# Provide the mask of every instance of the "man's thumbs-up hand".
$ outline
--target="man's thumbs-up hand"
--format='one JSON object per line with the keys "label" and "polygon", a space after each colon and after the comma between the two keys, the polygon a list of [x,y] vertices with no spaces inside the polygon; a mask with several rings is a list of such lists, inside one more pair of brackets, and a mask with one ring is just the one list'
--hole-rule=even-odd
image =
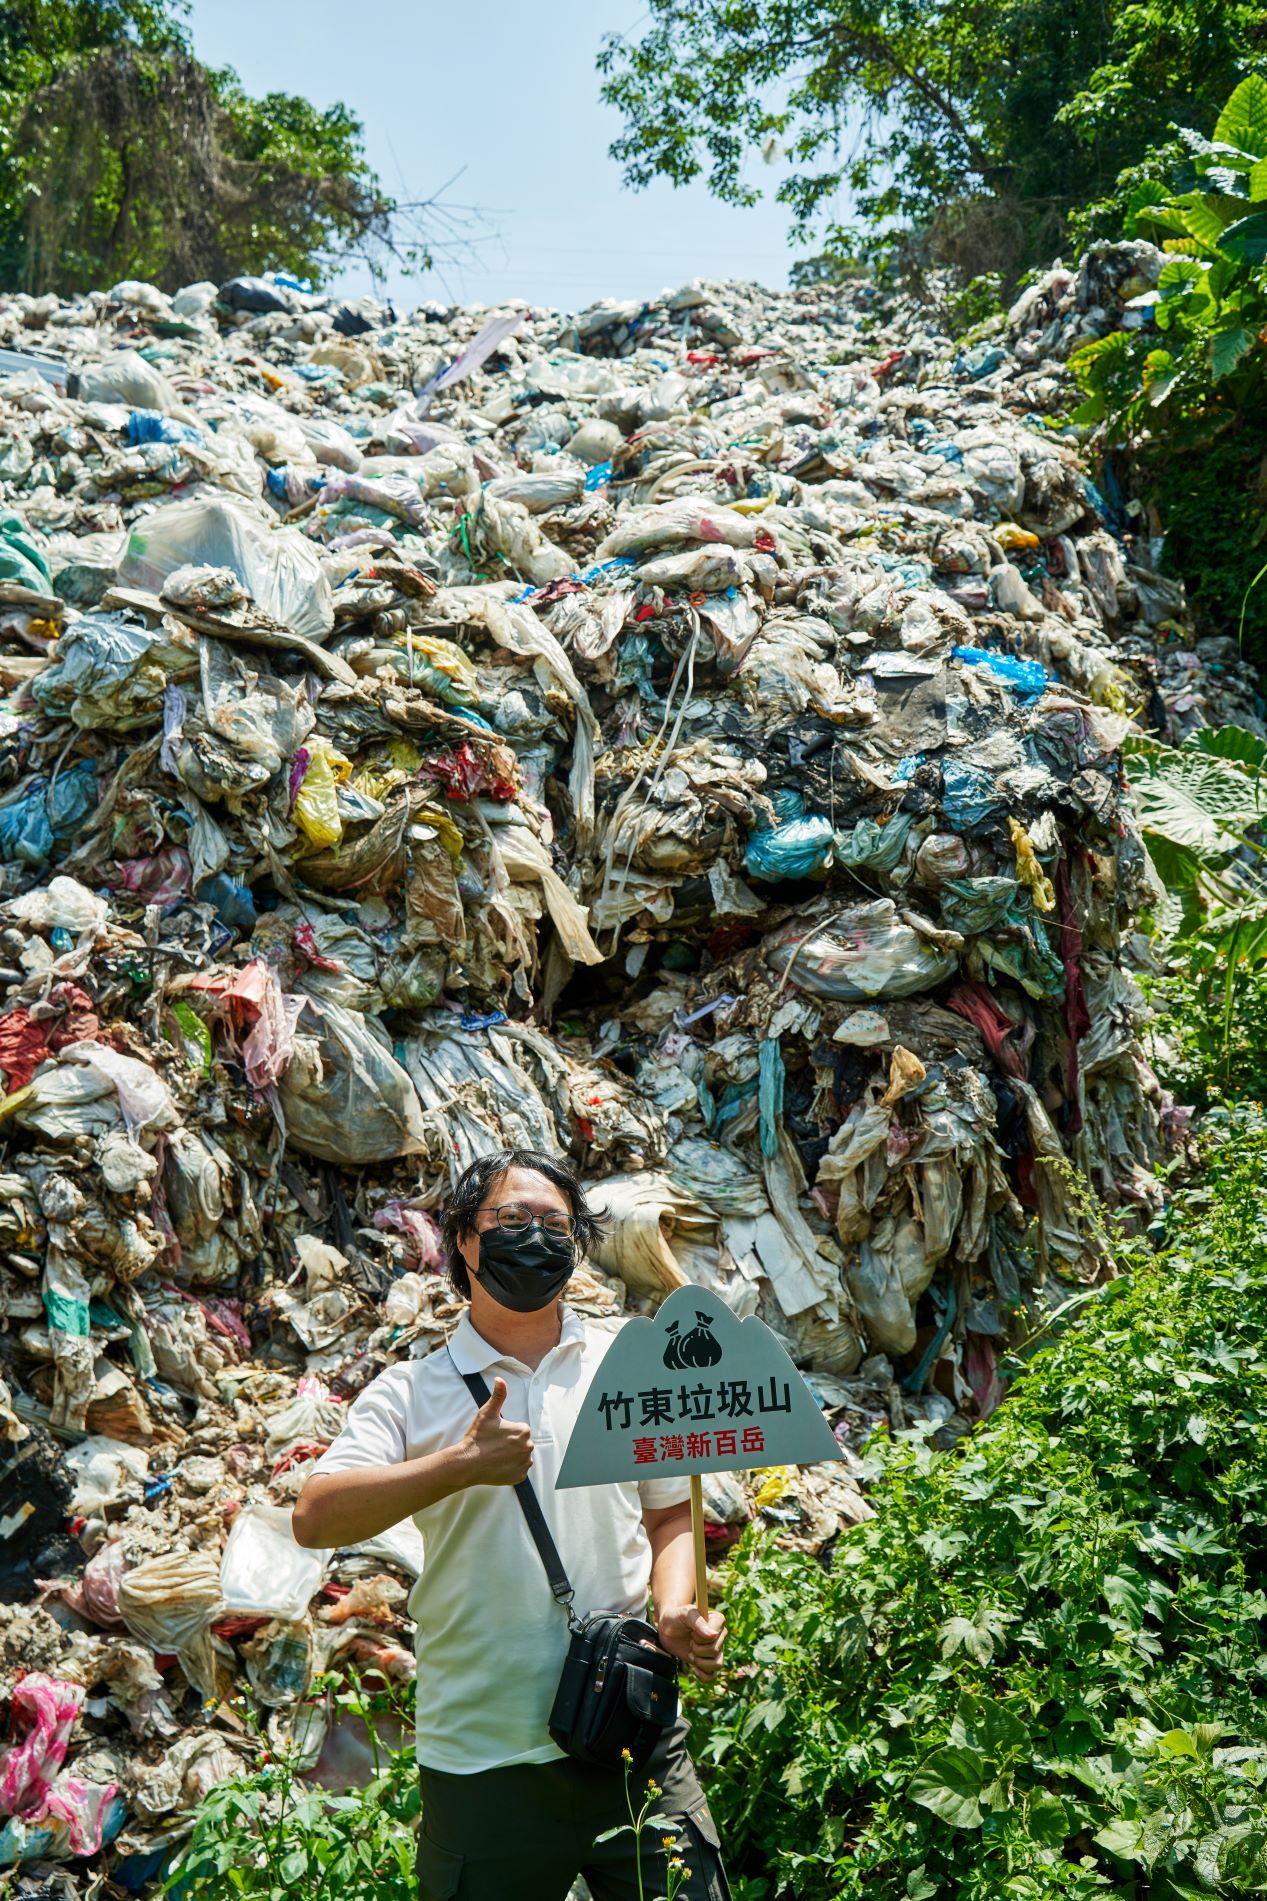
{"label": "man's thumbs-up hand", "polygon": [[464,1437],[463,1448],[468,1458],[469,1484],[517,1484],[526,1477],[532,1463],[533,1451],[530,1429],[527,1423],[503,1420],[502,1410],[507,1394],[506,1382],[499,1377],[494,1382],[490,1397],[478,1411]]}

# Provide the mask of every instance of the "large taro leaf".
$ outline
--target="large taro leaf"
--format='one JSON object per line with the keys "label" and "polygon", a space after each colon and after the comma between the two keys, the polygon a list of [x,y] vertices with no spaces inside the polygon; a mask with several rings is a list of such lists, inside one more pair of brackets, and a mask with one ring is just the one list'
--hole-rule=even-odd
{"label": "large taro leaf", "polygon": [[1267,157],[1267,80],[1257,74],[1250,74],[1234,89],[1221,113],[1214,130],[1214,141],[1225,143],[1256,157]]}
{"label": "large taro leaf", "polygon": [[1213,863],[1226,857],[1235,849],[1239,835],[1262,820],[1267,811],[1263,776],[1232,761],[1194,748],[1173,749],[1147,740],[1127,740],[1130,785],[1142,830]]}

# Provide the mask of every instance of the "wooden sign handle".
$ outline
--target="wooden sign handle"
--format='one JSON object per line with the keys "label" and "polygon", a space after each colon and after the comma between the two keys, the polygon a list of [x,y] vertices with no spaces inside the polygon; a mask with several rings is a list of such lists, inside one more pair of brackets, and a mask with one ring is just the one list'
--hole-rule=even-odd
{"label": "wooden sign handle", "polygon": [[701,1475],[693,1474],[690,1478],[690,1492],[695,1572],[695,1597],[698,1608],[706,1615],[709,1608],[706,1548]]}

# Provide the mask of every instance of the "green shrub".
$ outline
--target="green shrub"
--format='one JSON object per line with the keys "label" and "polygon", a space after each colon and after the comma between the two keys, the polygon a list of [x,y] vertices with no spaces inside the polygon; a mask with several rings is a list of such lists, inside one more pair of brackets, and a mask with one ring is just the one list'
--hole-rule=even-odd
{"label": "green shrub", "polygon": [[[412,1686],[372,1696],[355,1676],[349,1683],[322,1677],[313,1684],[312,1699],[328,1699],[334,1714],[359,1718],[366,1727],[376,1770],[367,1785],[336,1795],[301,1778],[299,1750],[271,1747],[249,1702],[240,1699],[238,1708],[258,1738],[256,1765],[213,1790],[198,1808],[191,1837],[167,1881],[164,1891],[178,1901],[288,1901],[292,1895],[306,1901],[416,1901],[414,1858],[420,1803],[420,1787],[413,1744]],[[383,1723],[395,1732],[404,1724],[403,1742],[384,1741]]]}
{"label": "green shrub", "polygon": [[1267,913],[1258,905],[1242,914],[1226,929],[1215,923],[1173,946],[1167,975],[1146,981],[1147,995],[1158,1015],[1152,1034],[1150,1055],[1161,1082],[1182,1102],[1203,1113],[1216,1103],[1242,1100],[1267,1101]]}
{"label": "green shrub", "polygon": [[1156,1257],[1133,1243],[1128,1275],[1072,1302],[1080,1317],[1034,1355],[1003,1409],[952,1456],[912,1437],[874,1447],[873,1520],[842,1534],[828,1564],[750,1533],[738,1551],[726,1595],[733,1669],[722,1685],[692,1697],[696,1753],[711,1765],[710,1795],[729,1848],[739,1901],[796,1896],[798,1901],[1004,1901],[1111,1894],[1160,1900],[1267,1893],[1267,1594],[1267,1130],[1248,1110],[1224,1127],[1205,1175],[1173,1211],[1169,1243]]}
{"label": "green shrub", "polygon": [[1243,605],[1250,653],[1267,654],[1267,602],[1246,596],[1263,557],[1262,445],[1267,412],[1267,79],[1253,72],[1235,88],[1208,139],[1193,131],[1181,134],[1185,154],[1168,186],[1157,181],[1155,165],[1142,168],[1130,193],[1123,226],[1126,236],[1151,239],[1167,253],[1150,319],[1143,327],[1121,328],[1077,348],[1069,360],[1086,394],[1073,420],[1100,427],[1107,442],[1126,442],[1133,450],[1142,487],[1157,506],[1168,537],[1167,568],[1192,578],[1192,601],[1205,625],[1230,630],[1240,624]]}

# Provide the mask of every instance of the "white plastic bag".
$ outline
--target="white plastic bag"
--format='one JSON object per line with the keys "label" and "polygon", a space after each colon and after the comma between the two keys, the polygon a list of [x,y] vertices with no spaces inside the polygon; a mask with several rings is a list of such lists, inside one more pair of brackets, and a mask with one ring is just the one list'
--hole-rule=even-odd
{"label": "white plastic bag", "polygon": [[223,1692],[217,1681],[217,1646],[209,1627],[221,1614],[218,1561],[211,1552],[175,1551],[145,1560],[121,1577],[118,1590],[119,1609],[129,1633],[161,1652],[174,1652],[188,1680],[206,1699]]}
{"label": "white plastic bag", "polygon": [[293,419],[301,432],[310,453],[318,463],[354,473],[361,465],[362,453],[352,436],[336,422],[320,417],[298,417]]}
{"label": "white plastic bag", "polygon": [[760,530],[760,520],[746,517],[723,505],[710,502],[701,497],[692,496],[631,511],[598,547],[597,558],[604,561],[620,555],[636,555],[652,549],[691,542],[724,542],[736,548],[752,547]]}
{"label": "white plastic bag", "polygon": [[294,529],[270,526],[243,507],[222,498],[171,503],[143,517],[134,524],[120,572],[124,583],[159,593],[166,578],[182,566],[228,567],[236,574],[261,609],[292,631],[320,642],[334,625],[331,593],[316,549]]}
{"label": "white plastic bag", "polygon": [[168,380],[135,351],[121,351],[99,363],[86,366],[79,373],[78,397],[81,402],[123,402],[135,408],[155,410],[171,415],[182,407]]}
{"label": "white plastic bag", "polygon": [[121,1054],[101,1043],[85,1041],[66,1046],[61,1053],[61,1061],[80,1063],[109,1082],[117,1092],[120,1110],[130,1137],[147,1128],[164,1129],[173,1127],[179,1120],[175,1104],[163,1080],[148,1064]]}
{"label": "white plastic bag", "polygon": [[74,1488],[69,1507],[72,1516],[90,1517],[99,1514],[103,1506],[120,1496],[130,1486],[143,1485],[149,1475],[149,1460],[147,1450],[101,1435],[90,1435],[64,1452],[64,1464]]}
{"label": "white plastic bag", "polygon": [[79,935],[103,928],[108,914],[108,903],[69,875],[58,875],[50,880],[47,886],[33,890],[11,901],[5,908],[8,914],[40,930],[64,929]]}
{"label": "white plastic bag", "polygon": [[253,1502],[244,1506],[235,1519],[220,1561],[220,1595],[227,1612],[276,1617],[292,1623],[301,1620],[321,1583],[330,1554],[325,1550],[302,1548],[293,1537],[290,1510]]}
{"label": "white plastic bag", "polygon": [[952,950],[942,951],[898,915],[892,901],[884,898],[870,904],[840,908],[809,928],[801,918],[793,921],[768,941],[765,955],[768,965],[803,993],[843,1001],[858,1001],[878,997],[907,997],[931,989],[954,971],[958,961]]}

